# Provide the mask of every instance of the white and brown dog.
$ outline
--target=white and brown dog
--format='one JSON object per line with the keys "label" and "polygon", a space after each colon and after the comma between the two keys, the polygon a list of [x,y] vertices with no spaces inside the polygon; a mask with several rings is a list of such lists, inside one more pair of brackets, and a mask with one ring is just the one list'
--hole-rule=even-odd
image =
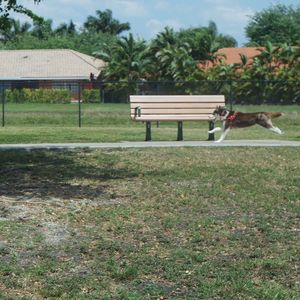
{"label": "white and brown dog", "polygon": [[220,138],[215,142],[220,142],[224,140],[228,132],[233,128],[242,128],[252,126],[257,124],[278,134],[282,134],[283,133],[278,127],[274,127],[272,123],[271,119],[278,117],[284,114],[277,112],[262,112],[248,113],[236,112],[228,110],[224,107],[220,106],[216,108],[213,114],[215,122],[218,117],[223,122],[222,127],[217,127],[209,131],[209,133],[214,133],[218,131],[222,131]]}

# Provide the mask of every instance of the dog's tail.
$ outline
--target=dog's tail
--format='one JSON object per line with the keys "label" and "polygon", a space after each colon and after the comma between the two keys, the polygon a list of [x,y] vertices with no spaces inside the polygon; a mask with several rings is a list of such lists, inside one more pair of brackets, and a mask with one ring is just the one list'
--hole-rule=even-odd
{"label": "dog's tail", "polygon": [[267,113],[266,113],[268,117],[272,119],[275,118],[285,115],[283,113],[279,112],[269,112]]}

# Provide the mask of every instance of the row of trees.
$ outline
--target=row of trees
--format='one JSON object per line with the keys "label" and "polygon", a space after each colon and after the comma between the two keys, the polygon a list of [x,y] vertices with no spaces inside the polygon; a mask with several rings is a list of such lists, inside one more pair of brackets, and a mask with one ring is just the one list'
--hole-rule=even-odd
{"label": "row of trees", "polygon": [[[261,46],[267,42],[278,43],[286,43],[289,45],[296,45],[300,40],[300,6],[295,7],[278,4],[265,9],[260,12],[256,12],[252,17],[249,17],[249,21],[245,29],[246,35],[249,40],[248,45]],[[104,11],[96,10],[96,16],[88,16],[86,21],[84,24],[83,29],[91,30],[97,32],[108,33],[115,35],[130,30],[130,25],[128,22],[122,23],[112,17],[112,12],[109,10]],[[27,15],[32,18],[33,21],[42,23],[43,19],[34,14],[33,12],[22,5],[19,4],[19,0],[0,0],[0,33],[1,35],[11,28],[15,24],[11,24],[10,14],[12,11]],[[70,32],[67,24],[63,24],[57,29],[64,32]],[[76,31],[74,24],[71,22],[71,32]],[[44,0],[31,0],[37,4]],[[26,24],[25,28],[29,28],[28,24]]]}
{"label": "row of trees", "polygon": [[[72,21],[54,28],[51,20],[35,20],[32,25],[28,23],[22,23],[13,19],[9,19],[9,26],[0,27],[0,48],[13,49],[56,48],[70,48],[88,54],[97,56],[107,62],[107,66],[102,75],[104,80],[129,82],[136,81],[178,81],[221,80],[263,81],[270,80],[282,80],[287,81],[298,80],[300,72],[300,57],[299,48],[290,46],[300,46],[300,7],[295,8],[282,5],[275,5],[266,10],[256,13],[250,20],[246,28],[246,32],[251,45],[264,46],[260,53],[250,64],[247,56],[241,55],[241,62],[237,64],[226,64],[223,56],[218,53],[218,49],[225,47],[236,47],[237,43],[233,37],[219,33],[215,23],[211,22],[206,26],[177,30],[167,27],[150,41],[135,38],[131,33],[121,36],[130,30],[130,24],[120,22],[114,19],[110,10],[102,11],[96,11],[96,16],[88,16],[82,27],[78,29]],[[251,82],[252,86],[246,85],[247,93],[255,92],[258,88]],[[211,68],[204,68],[200,66],[210,61]]]}
{"label": "row of trees", "polygon": [[0,26],[0,48],[5,49],[44,49],[63,48],[72,49],[91,55],[100,48],[103,43],[112,43],[117,39],[119,34],[130,29],[129,23],[121,23],[112,17],[112,13],[109,9],[103,12],[97,10],[96,13],[97,17],[89,16],[84,24],[82,28],[77,28],[72,20],[68,23],[63,23],[53,29],[53,22],[49,19],[47,20],[33,19],[33,23],[26,22],[22,23],[18,20],[10,18],[7,18],[7,26],[3,27]]}
{"label": "row of trees", "polygon": [[[107,61],[108,65],[104,72],[104,78],[108,81],[119,81],[119,85],[113,84],[114,88],[124,87],[123,82],[131,82],[140,81],[144,82],[161,81],[178,82],[170,88],[176,93],[194,93],[198,94],[213,93],[221,93],[234,98],[238,102],[245,100],[249,103],[259,104],[264,102],[279,103],[300,103],[300,84],[299,80],[300,70],[300,47],[291,47],[286,44],[276,46],[269,42],[260,50],[260,54],[251,60],[243,54],[240,55],[241,63],[228,64],[222,55],[214,51],[213,45],[217,44],[218,34],[212,35],[216,39],[210,39],[208,51],[200,52],[198,47],[193,48],[193,43],[189,44],[189,40],[181,37],[182,32],[175,32],[167,27],[149,46],[143,40],[135,40],[131,34],[116,41],[112,48],[108,48],[94,54]],[[211,67],[204,68],[198,63],[203,60],[211,62]],[[136,87],[133,85],[125,88],[129,89],[128,93],[133,93]],[[203,82],[197,85],[186,85],[186,81],[191,82]],[[215,84],[202,83],[206,80],[219,81]],[[215,27],[213,23],[208,27]],[[202,38],[208,37],[205,34]]]}

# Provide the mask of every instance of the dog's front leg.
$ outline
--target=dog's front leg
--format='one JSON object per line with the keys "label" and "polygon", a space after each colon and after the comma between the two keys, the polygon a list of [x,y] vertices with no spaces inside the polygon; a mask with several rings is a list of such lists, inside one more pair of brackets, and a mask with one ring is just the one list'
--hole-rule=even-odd
{"label": "dog's front leg", "polygon": [[209,134],[214,133],[220,131],[222,131],[222,128],[218,127],[217,127],[213,129],[208,131],[208,133],[211,133]]}
{"label": "dog's front leg", "polygon": [[229,126],[227,129],[225,129],[220,137],[216,142],[217,143],[218,143],[222,142],[225,138],[227,134],[230,130]]}
{"label": "dog's front leg", "polygon": [[272,126],[272,127],[269,128],[269,130],[273,132],[281,135],[282,134],[284,133],[277,127]]}

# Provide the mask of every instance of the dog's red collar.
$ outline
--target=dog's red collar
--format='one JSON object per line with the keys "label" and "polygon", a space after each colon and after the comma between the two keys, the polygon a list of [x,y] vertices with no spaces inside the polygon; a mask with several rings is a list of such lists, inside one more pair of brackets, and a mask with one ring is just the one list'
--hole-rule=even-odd
{"label": "dog's red collar", "polygon": [[225,119],[230,122],[231,122],[235,120],[236,118],[236,112],[235,114],[230,115]]}

